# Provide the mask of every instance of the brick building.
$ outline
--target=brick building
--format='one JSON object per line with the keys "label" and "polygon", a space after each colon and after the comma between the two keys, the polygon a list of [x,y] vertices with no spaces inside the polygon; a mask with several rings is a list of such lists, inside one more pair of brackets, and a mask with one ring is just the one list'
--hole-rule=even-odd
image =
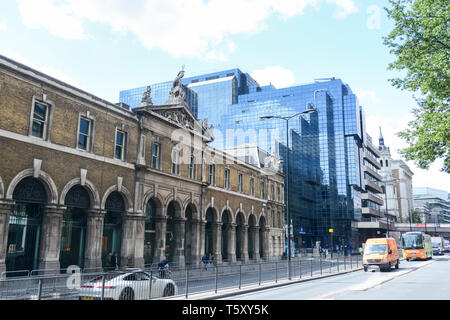
{"label": "brick building", "polygon": [[253,165],[207,145],[213,139],[207,126],[196,119],[183,101],[171,96],[165,106],[155,106],[145,98],[139,107],[131,110],[122,104],[113,104],[0,55],[0,272],[37,269],[42,270],[59,270],[75,264],[85,269],[99,269],[108,262],[107,254],[117,252],[120,258],[120,265],[142,267],[166,258],[179,265],[198,264],[203,254],[214,254],[218,263],[280,258],[284,245],[283,192],[273,192],[279,189],[283,190],[284,174]]}

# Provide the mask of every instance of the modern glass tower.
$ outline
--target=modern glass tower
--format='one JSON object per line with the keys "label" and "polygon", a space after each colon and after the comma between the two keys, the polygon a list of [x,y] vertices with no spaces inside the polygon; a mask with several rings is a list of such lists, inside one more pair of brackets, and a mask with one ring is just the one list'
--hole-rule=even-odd
{"label": "modern glass tower", "polygon": [[[318,112],[291,119],[289,124],[290,167],[289,174],[289,208],[292,219],[296,247],[310,247],[317,241],[321,241],[323,248],[335,244],[356,248],[361,244],[357,242],[355,222],[361,220],[361,193],[364,189],[363,161],[364,115],[357,98],[348,85],[335,78],[325,79],[308,84],[278,89],[271,85],[261,86],[247,74],[238,69],[233,69],[215,73],[182,79],[184,85],[197,95],[197,104],[191,107],[200,120],[208,119],[208,124],[215,128],[214,148],[228,149],[246,144],[254,145],[271,153],[278,153],[283,160],[286,156],[286,122],[279,119],[260,121],[261,116],[289,116],[314,107]],[[152,85],[152,96],[154,104],[163,104],[167,98],[172,82]],[[133,109],[139,102],[145,87],[120,92],[120,101],[129,104]],[[286,172],[286,161],[284,161],[284,172]]]}

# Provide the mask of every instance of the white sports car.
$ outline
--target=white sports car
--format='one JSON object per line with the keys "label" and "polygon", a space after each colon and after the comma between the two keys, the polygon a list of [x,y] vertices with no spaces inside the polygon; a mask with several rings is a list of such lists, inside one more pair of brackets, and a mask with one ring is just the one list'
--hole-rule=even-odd
{"label": "white sports car", "polygon": [[[122,274],[113,273],[105,275],[104,293],[103,296],[105,300],[145,300],[176,295],[178,294],[178,289],[174,281],[170,279],[160,279],[142,271],[134,271]],[[97,276],[97,277],[82,285],[79,294],[79,300],[100,300],[102,296],[102,276]]]}

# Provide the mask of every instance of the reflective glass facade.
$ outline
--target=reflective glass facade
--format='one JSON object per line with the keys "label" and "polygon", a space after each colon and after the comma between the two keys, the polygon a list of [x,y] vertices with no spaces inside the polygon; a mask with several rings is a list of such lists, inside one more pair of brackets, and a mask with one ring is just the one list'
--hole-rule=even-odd
{"label": "reflective glass facade", "polygon": [[[260,121],[261,116],[275,116],[286,117],[314,107],[318,112],[293,118],[289,122],[290,167],[289,174],[289,208],[294,227],[294,235],[297,247],[311,247],[315,241],[321,241],[323,246],[329,246],[331,242],[355,248],[361,244],[355,241],[352,221],[361,220],[361,192],[363,188],[363,158],[364,116],[358,100],[349,87],[339,79],[334,79],[286,88],[277,89],[271,85],[260,87],[256,81],[238,69],[234,69],[215,73],[182,79],[184,85],[197,94],[197,115],[200,120],[208,119],[208,123],[213,125],[216,130],[213,147],[225,149],[249,143],[271,153],[278,153],[284,160],[286,156],[286,121],[279,119],[268,119]],[[134,107],[126,97],[130,97],[133,90],[121,91],[120,100]],[[162,94],[151,88],[155,98],[159,93],[167,99],[171,82]],[[332,240],[329,231],[330,227],[334,230]],[[287,171],[285,160],[283,171]],[[158,104],[158,100],[154,99],[154,104]]]}

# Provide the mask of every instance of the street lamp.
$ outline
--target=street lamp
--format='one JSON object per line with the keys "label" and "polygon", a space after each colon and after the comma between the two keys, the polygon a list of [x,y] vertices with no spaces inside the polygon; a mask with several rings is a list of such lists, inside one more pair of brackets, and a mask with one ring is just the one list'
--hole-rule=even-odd
{"label": "street lamp", "polygon": [[286,121],[286,167],[287,165],[286,174],[287,179],[286,188],[286,193],[287,194],[286,201],[286,211],[288,227],[288,279],[291,280],[291,222],[291,218],[289,208],[289,174],[290,170],[289,163],[289,120],[300,115],[305,114],[312,114],[318,111],[315,109],[308,109],[304,111],[297,113],[293,115],[284,117],[280,116],[264,116],[260,117],[260,121],[264,121],[266,119],[281,119]]}
{"label": "street lamp", "polygon": [[387,184],[390,183],[400,181],[399,179],[392,179],[394,180],[382,181],[384,184],[385,204],[386,210],[387,230],[387,238],[389,238],[389,217],[388,208],[387,191]]}

